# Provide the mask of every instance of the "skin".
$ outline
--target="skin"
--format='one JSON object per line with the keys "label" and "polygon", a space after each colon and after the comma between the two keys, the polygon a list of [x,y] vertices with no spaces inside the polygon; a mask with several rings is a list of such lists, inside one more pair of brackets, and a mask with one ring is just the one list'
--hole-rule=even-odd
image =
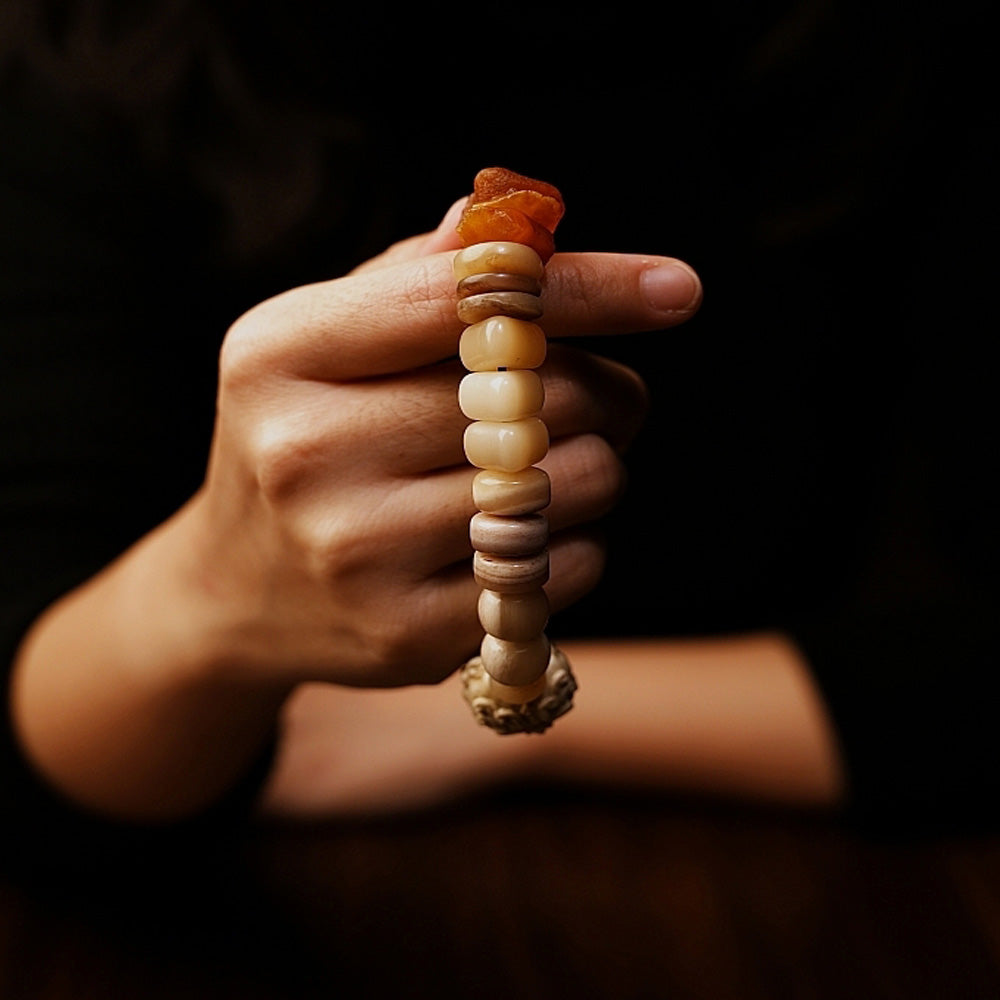
{"label": "skin", "polygon": [[[278,727],[288,741],[289,698],[305,684],[335,685],[335,691],[439,685],[478,647],[477,590],[469,570],[470,469],[460,447],[464,424],[455,396],[461,370],[453,355],[462,326],[455,314],[451,267],[457,202],[437,231],[403,242],[345,277],[291,290],[256,306],[232,325],[220,354],[217,423],[204,484],[183,508],[95,577],[46,610],[21,646],[11,679],[14,730],[29,761],[52,786],[87,809],[128,819],[167,820],[195,813],[228,789]],[[624,484],[621,454],[640,424],[646,392],[636,373],[563,344],[553,346],[543,370],[551,450],[544,463],[553,483],[550,600],[555,611],[589,591],[601,574],[604,552],[590,525],[612,507]],[[690,268],[669,258],[587,253],[556,255],[547,267],[545,327],[551,338],[664,329],[692,316],[701,301],[700,283]]]}

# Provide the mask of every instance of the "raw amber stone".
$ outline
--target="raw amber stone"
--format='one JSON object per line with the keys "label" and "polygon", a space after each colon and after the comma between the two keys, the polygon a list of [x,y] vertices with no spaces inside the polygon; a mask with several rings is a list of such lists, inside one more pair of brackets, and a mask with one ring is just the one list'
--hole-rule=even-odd
{"label": "raw amber stone", "polygon": [[554,232],[565,211],[563,196],[555,186],[502,167],[488,167],[479,171],[474,179],[471,203],[499,203],[512,206],[532,218],[550,232]]}
{"label": "raw amber stone", "polygon": [[512,421],[475,421],[467,426],[464,437],[464,448],[467,461],[479,468],[514,472],[534,465],[547,454],[549,443],[548,431],[543,421],[535,416]]}
{"label": "raw amber stone", "polygon": [[530,467],[512,472],[496,470],[484,470],[475,475],[472,486],[473,501],[478,510],[499,515],[521,515],[541,510],[549,505],[551,497],[551,484],[547,474],[542,468]]}
{"label": "raw amber stone", "polygon": [[481,591],[478,606],[479,620],[485,632],[498,638],[513,641],[527,641],[543,632],[548,622],[550,608],[545,590],[540,587],[533,590],[517,594],[504,594],[486,589]]}
{"label": "raw amber stone", "polygon": [[529,247],[535,251],[544,263],[550,259],[555,249],[554,238],[551,232],[542,225],[516,208],[486,203],[468,205],[456,229],[459,236],[466,245],[489,241],[505,241],[519,243]]}
{"label": "raw amber stone", "polygon": [[546,547],[549,539],[548,519],[543,514],[533,513],[520,516],[501,516],[479,511],[470,521],[470,541],[475,550],[500,556],[513,557],[536,554]]}
{"label": "raw amber stone", "polygon": [[464,415],[473,420],[505,421],[521,419],[539,414],[544,401],[544,389],[542,381],[536,372],[525,369],[518,370],[475,372],[466,375],[460,383],[458,395],[459,405]]}
{"label": "raw amber stone", "polygon": [[535,369],[544,362],[547,351],[547,343],[544,331],[534,323],[503,316],[495,316],[469,326],[463,331],[459,343],[459,354],[463,365],[470,371],[492,371],[500,368],[519,369]]}
{"label": "raw amber stone", "polygon": [[548,638],[543,634],[522,642],[509,641],[487,634],[482,641],[480,652],[484,669],[494,679],[508,686],[524,686],[534,682],[545,673],[550,657],[550,644]]}
{"label": "raw amber stone", "polygon": [[480,587],[504,594],[525,593],[532,591],[544,585],[549,578],[549,552],[545,550],[532,556],[518,557],[503,557],[480,552],[473,553],[473,570],[476,581]]}
{"label": "raw amber stone", "polygon": [[473,274],[492,273],[512,273],[540,279],[544,272],[544,265],[538,254],[529,247],[513,242],[491,240],[466,247],[455,254],[452,265],[454,276],[459,282]]}

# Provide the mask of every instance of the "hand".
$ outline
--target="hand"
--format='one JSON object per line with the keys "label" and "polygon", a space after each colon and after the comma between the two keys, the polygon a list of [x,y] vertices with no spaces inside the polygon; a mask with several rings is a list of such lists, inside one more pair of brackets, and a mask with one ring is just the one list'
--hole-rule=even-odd
{"label": "hand", "polygon": [[[203,541],[201,575],[222,645],[236,669],[294,681],[323,680],[351,685],[384,686],[440,681],[475,651],[482,633],[475,614],[477,590],[470,569],[471,470],[462,451],[463,416],[456,403],[462,368],[454,358],[462,325],[456,315],[451,256],[456,245],[448,218],[435,233],[400,244],[346,277],[289,291],[254,308],[233,325],[222,349],[218,416],[209,473],[194,504]],[[604,554],[588,526],[611,508],[623,485],[620,453],[637,429],[644,409],[644,386],[634,372],[576,349],[553,344],[542,371],[552,449],[543,464],[552,479],[550,600],[555,611],[583,595],[600,577]],[[662,258],[604,254],[566,254],[554,256],[547,269],[543,326],[551,337],[658,329],[683,320],[697,308],[701,290],[691,270]],[[642,293],[659,287],[659,300]]]}

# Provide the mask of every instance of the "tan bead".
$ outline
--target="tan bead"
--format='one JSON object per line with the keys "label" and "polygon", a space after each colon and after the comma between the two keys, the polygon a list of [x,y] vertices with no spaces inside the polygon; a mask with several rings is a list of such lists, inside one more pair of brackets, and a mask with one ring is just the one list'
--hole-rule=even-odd
{"label": "tan bead", "polygon": [[543,633],[525,642],[512,642],[487,634],[482,641],[480,652],[484,669],[494,679],[502,684],[519,687],[531,684],[543,676],[548,665],[550,656],[550,644],[548,639]]}
{"label": "tan bead", "polygon": [[463,323],[470,324],[482,321],[496,315],[502,315],[529,321],[541,317],[543,313],[542,299],[538,296],[516,291],[499,291],[479,294],[459,299],[457,305],[457,315]]}
{"label": "tan bead", "polygon": [[536,681],[528,685],[518,686],[506,685],[489,676],[487,671],[489,682],[486,688],[492,698],[499,702],[511,705],[523,705],[540,697],[546,692],[547,684],[547,678],[545,673]]}
{"label": "tan bead", "polygon": [[464,448],[467,461],[479,468],[515,472],[534,465],[547,454],[549,442],[548,432],[544,422],[535,416],[513,421],[475,421],[467,426],[464,436]]}
{"label": "tan bead", "polygon": [[541,283],[538,278],[528,275],[503,273],[472,274],[458,283],[457,292],[460,298],[491,292],[508,291],[525,293],[537,296],[541,294]]}
{"label": "tan bead", "polygon": [[508,557],[534,554],[545,548],[549,539],[548,521],[544,514],[534,513],[516,517],[502,516],[481,512],[473,516],[470,522],[470,538],[473,548],[478,551]]}
{"label": "tan bead", "polygon": [[526,593],[540,588],[547,582],[549,575],[549,556],[548,549],[534,555],[519,557],[503,557],[481,552],[474,552],[473,565],[474,578],[480,587],[503,594]]}
{"label": "tan bead", "polygon": [[533,369],[539,367],[545,360],[547,348],[546,336],[543,330],[534,323],[505,316],[495,316],[469,326],[462,333],[459,344],[460,358],[465,368],[471,371],[488,371],[502,368],[515,369]]}
{"label": "tan bead", "polygon": [[541,587],[521,594],[503,594],[487,589],[481,590],[478,606],[479,620],[485,632],[500,639],[511,641],[526,641],[544,632],[548,622],[550,609],[547,595]]}
{"label": "tan bead", "polygon": [[465,376],[460,383],[458,396],[460,409],[469,418],[475,420],[510,421],[522,419],[539,413],[544,402],[544,388],[541,379],[535,371],[525,369],[496,372],[473,372]]}
{"label": "tan bead", "polygon": [[478,510],[499,515],[521,515],[541,510],[549,505],[551,497],[551,484],[546,471],[535,467],[531,467],[508,473],[497,470],[484,470],[475,475],[472,486],[473,501]]}
{"label": "tan bead", "polygon": [[528,275],[540,279],[544,272],[544,264],[538,254],[528,246],[511,242],[497,241],[474,244],[457,252],[453,260],[453,272],[457,282],[475,273],[512,273]]}

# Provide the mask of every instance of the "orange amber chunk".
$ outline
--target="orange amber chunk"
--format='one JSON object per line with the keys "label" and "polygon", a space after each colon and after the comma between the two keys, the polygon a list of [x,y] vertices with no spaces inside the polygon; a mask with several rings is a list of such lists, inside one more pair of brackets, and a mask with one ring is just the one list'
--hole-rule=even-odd
{"label": "orange amber chunk", "polygon": [[543,262],[547,262],[554,252],[554,240],[551,232],[522,212],[513,208],[498,207],[490,204],[468,205],[456,230],[466,246],[484,242],[501,241],[527,245],[536,252]]}
{"label": "orange amber chunk", "polygon": [[507,241],[525,244],[535,250],[545,262],[554,252],[553,232],[564,214],[564,204],[561,194],[554,186],[499,167],[481,169],[475,178],[473,191],[456,231],[467,246],[486,241]]}

